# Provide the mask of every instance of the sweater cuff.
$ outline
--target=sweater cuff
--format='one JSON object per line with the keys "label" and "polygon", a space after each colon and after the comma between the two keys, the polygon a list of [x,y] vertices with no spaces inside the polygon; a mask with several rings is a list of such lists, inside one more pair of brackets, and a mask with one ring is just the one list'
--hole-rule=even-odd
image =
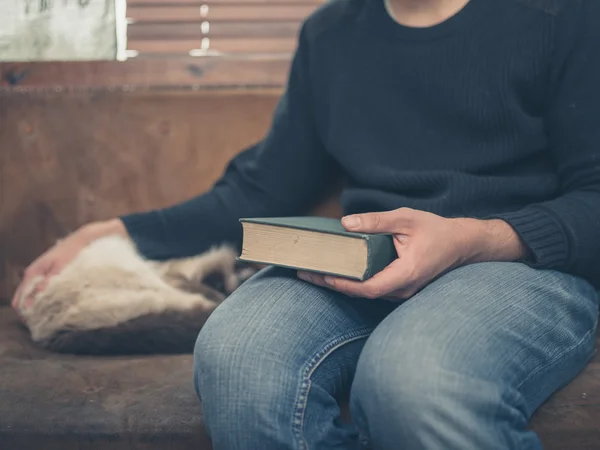
{"label": "sweater cuff", "polygon": [[542,208],[530,207],[514,212],[497,214],[489,218],[503,220],[513,227],[533,256],[533,261],[529,262],[532,267],[543,269],[561,269],[565,267],[569,259],[569,240],[562,226],[551,213]]}
{"label": "sweater cuff", "polygon": [[147,212],[143,212],[126,215],[120,217],[131,239],[132,239],[138,250],[145,258],[159,260],[168,258],[170,255],[169,243],[164,220],[160,211],[151,211]]}

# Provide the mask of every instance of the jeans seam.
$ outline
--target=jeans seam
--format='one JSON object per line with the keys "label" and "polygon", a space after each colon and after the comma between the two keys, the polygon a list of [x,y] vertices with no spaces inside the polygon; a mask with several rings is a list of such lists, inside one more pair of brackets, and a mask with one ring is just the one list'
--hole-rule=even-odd
{"label": "jeans seam", "polygon": [[[523,380],[515,387],[515,392],[520,392],[523,385],[524,385],[537,375],[547,370],[561,360],[567,355],[575,351],[579,352],[581,346],[589,337],[591,335],[595,334],[596,330],[595,325],[592,330],[588,330],[582,338],[573,345],[563,351],[559,353],[551,360],[545,364],[537,368],[533,371]],[[514,427],[516,419],[510,425]],[[532,413],[529,410],[527,413],[528,414]],[[589,357],[588,360],[589,363]]]}
{"label": "jeans seam", "polygon": [[574,351],[578,350],[581,346],[589,337],[591,335],[595,333],[595,326],[593,330],[588,330],[582,338],[578,342],[571,346],[567,349],[561,352],[550,361],[544,365],[540,366],[533,371],[523,380],[516,386],[516,390],[518,390],[526,383],[535,376],[541,372],[546,370],[553,365],[562,359],[566,355]]}
{"label": "jeans seam", "polygon": [[[516,386],[515,391],[520,392],[521,387],[531,380],[535,376],[542,372],[547,370],[561,360],[568,354],[574,351],[579,352],[582,344],[588,339],[590,335],[595,335],[596,331],[596,326],[594,329],[590,330],[576,343],[567,349],[560,353],[547,363],[537,368],[532,372],[522,381]],[[514,427],[515,423],[514,422],[510,425]],[[588,364],[591,357],[591,355],[588,359]],[[527,447],[530,448],[535,448],[533,447]]]}
{"label": "jeans seam", "polygon": [[330,354],[344,345],[368,337],[371,333],[373,329],[360,329],[342,336],[332,341],[327,345],[312,358],[302,371],[301,381],[296,398],[296,405],[293,426],[293,432],[297,442],[298,446],[301,450],[308,450],[308,445],[303,435],[303,427],[309,392],[311,385],[311,377],[314,372],[319,366]]}

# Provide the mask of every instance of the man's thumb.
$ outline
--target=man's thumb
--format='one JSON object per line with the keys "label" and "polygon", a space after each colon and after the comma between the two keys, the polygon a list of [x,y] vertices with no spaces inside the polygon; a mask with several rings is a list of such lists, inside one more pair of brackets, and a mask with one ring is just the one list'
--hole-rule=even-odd
{"label": "man's thumb", "polygon": [[342,218],[342,223],[346,230],[351,231],[369,233],[402,233],[412,222],[409,212],[402,209],[392,211],[360,214],[346,216]]}
{"label": "man's thumb", "polygon": [[388,224],[384,222],[383,217],[384,213],[368,213],[364,214],[360,214],[347,216],[342,219],[342,224],[348,231],[352,231],[370,233],[379,233],[388,232],[392,230],[386,229]]}

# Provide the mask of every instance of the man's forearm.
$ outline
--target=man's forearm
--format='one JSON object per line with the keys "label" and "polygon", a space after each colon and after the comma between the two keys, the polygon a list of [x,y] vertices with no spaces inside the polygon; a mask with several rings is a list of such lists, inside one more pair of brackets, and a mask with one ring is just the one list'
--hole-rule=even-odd
{"label": "man's forearm", "polygon": [[80,229],[80,233],[86,242],[91,242],[102,237],[109,235],[119,235],[123,237],[128,237],[127,231],[123,223],[119,218],[99,222],[95,222],[85,225]]}
{"label": "man's forearm", "polygon": [[464,219],[452,219],[457,221],[458,228],[461,232],[458,238],[463,240],[463,248],[465,249],[464,264],[483,262],[501,261],[508,262],[529,260],[530,256],[529,250],[512,227],[506,222],[500,219],[488,220]]}

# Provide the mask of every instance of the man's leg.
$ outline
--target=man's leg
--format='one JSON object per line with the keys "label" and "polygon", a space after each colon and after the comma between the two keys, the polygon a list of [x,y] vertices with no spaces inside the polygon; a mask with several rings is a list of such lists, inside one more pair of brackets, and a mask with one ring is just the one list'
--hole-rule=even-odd
{"label": "man's leg", "polygon": [[214,450],[357,449],[359,445],[355,426],[341,423],[336,399],[349,391],[360,352],[367,337],[375,327],[395,306],[386,302],[352,299],[298,280],[293,272],[276,269],[267,269],[245,283],[212,314],[200,333],[195,350],[196,388],[202,400],[206,424],[213,440]]}
{"label": "man's leg", "polygon": [[596,293],[586,281],[552,271],[538,271],[518,263],[484,263],[464,267],[443,276],[391,313],[373,332],[362,351],[351,392],[351,406],[353,417],[361,433],[367,436],[375,450],[448,450],[541,449],[537,435],[527,429],[528,421],[534,411],[554,392],[575,377],[584,367],[594,351],[594,337],[598,314]]}

